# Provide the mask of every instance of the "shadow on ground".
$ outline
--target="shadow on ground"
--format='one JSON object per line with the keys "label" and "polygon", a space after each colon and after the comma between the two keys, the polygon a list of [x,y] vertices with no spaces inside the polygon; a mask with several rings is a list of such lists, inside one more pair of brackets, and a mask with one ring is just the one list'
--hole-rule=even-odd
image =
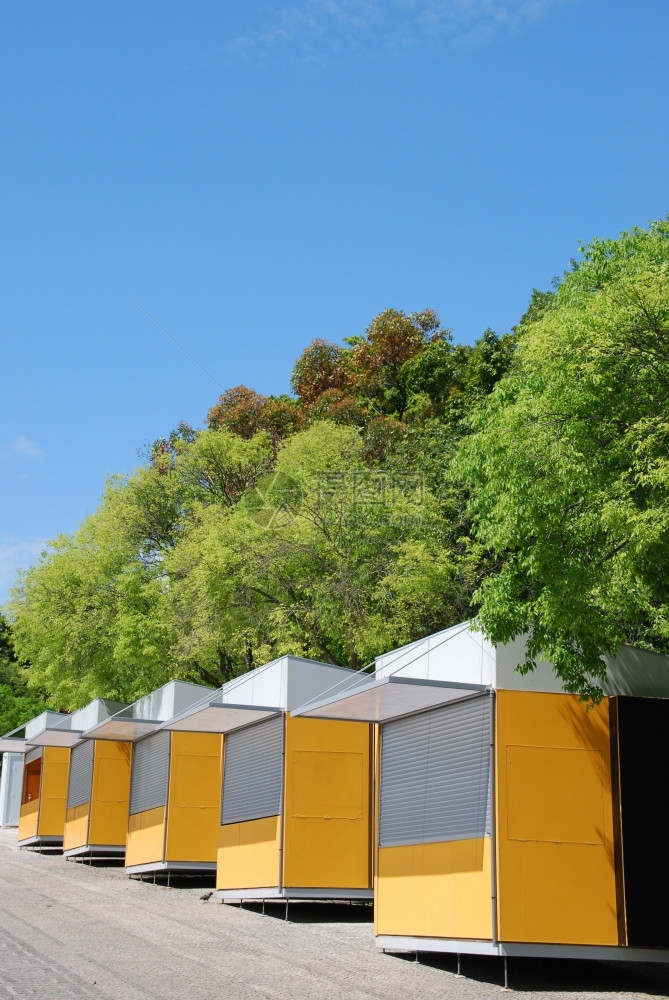
{"label": "shadow on ground", "polygon": [[134,873],[128,877],[135,880],[176,889],[192,889],[215,890],[215,884],[216,878],[215,873],[208,874],[196,874],[190,875],[182,873],[176,873],[159,872],[155,874],[148,873]]}
{"label": "shadow on ground", "polygon": [[88,867],[99,868],[124,868],[124,859],[119,857],[93,858],[77,856],[67,859],[69,863],[84,865]]}
{"label": "shadow on ground", "polygon": [[[371,923],[373,919],[373,906],[371,901],[291,901],[288,906],[288,920],[293,923]],[[243,908],[275,919],[286,920],[286,900],[267,900],[264,904],[260,901],[244,901]]]}
{"label": "shadow on ground", "polygon": [[[657,964],[555,959],[512,958],[507,960],[508,985],[515,992],[597,993],[615,992],[665,997],[669,996],[669,966]],[[467,979],[497,986],[504,986],[504,967],[502,958],[462,955],[460,959],[460,974]],[[457,955],[421,953],[418,960],[424,965],[457,974]],[[393,955],[399,960],[412,962],[417,960],[414,952]]]}

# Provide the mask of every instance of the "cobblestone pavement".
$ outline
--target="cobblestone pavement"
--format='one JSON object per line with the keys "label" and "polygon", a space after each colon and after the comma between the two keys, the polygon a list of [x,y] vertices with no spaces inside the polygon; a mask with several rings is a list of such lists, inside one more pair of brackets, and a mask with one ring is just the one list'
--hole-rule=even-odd
{"label": "cobblestone pavement", "polygon": [[[470,1000],[501,996],[502,969],[500,960],[463,958],[463,978],[457,978],[451,956],[426,956],[419,962],[380,953],[373,945],[369,906],[295,904],[287,924],[281,906],[264,916],[258,910],[201,902],[202,884],[169,888],[128,879],[120,868],[90,866],[17,850],[14,830],[0,830],[0,1000],[203,1000],[343,1000]],[[669,970],[660,966],[581,962],[544,962],[517,959],[510,963],[511,984],[518,998],[631,998],[666,997],[669,992]]]}

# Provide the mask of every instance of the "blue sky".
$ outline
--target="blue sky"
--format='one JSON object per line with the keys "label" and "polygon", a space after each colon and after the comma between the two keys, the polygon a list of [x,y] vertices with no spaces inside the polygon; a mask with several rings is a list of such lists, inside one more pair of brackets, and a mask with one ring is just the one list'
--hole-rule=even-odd
{"label": "blue sky", "polygon": [[18,566],[32,562],[48,538],[73,529],[95,507],[107,474],[132,470],[142,445],[166,434],[184,418],[199,427],[220,390],[128,297],[137,299],[225,387],[243,383],[267,393],[288,391],[292,362],[315,336],[337,340],[360,332],[382,308],[436,309],[459,341],[472,342],[487,325],[503,332],[521,315],[533,287],[546,288],[576,252],[579,241],[642,224],[669,211],[666,49],[669,15],[667,0],[294,0],[288,3],[111,0],[5,0],[3,19],[3,338],[0,393],[0,600]]}

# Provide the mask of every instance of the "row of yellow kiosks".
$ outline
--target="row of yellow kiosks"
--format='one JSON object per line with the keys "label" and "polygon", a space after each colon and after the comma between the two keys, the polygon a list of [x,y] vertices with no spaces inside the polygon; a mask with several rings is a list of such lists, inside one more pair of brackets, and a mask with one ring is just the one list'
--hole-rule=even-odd
{"label": "row of yellow kiosks", "polygon": [[563,690],[549,663],[538,663],[534,672],[521,677],[514,668],[525,658],[523,641],[495,648],[466,623],[377,658],[375,675],[354,679],[348,690],[306,703],[296,715],[304,721],[376,722],[377,740],[374,848],[376,944],[383,949],[496,955],[669,961],[668,870],[654,847],[663,826],[669,756],[669,658],[625,646],[610,663],[603,701],[591,708]]}
{"label": "row of yellow kiosks", "polygon": [[[287,655],[213,690],[175,681],[118,712],[108,701],[65,717],[50,712],[0,742],[0,750],[25,752],[19,842],[23,845],[63,842],[67,854],[117,848],[130,874],[182,871],[214,872],[222,899],[371,898],[373,887],[376,943],[386,950],[669,961],[669,925],[666,919],[669,875],[651,847],[664,815],[664,777],[669,767],[669,658],[625,646],[610,663],[603,701],[591,708],[563,691],[549,663],[522,677],[514,669],[524,658],[523,641],[495,648],[466,623],[379,657],[372,675]],[[86,762],[76,758],[80,747],[93,745]]]}
{"label": "row of yellow kiosks", "polygon": [[[41,748],[45,755],[59,754],[62,768],[58,790],[61,800],[59,815],[61,819],[61,846],[66,854],[73,834],[81,835],[78,853],[112,855],[119,853],[117,842],[123,843],[124,836],[123,799],[123,780],[130,763],[123,760],[123,753],[117,754],[120,758],[121,784],[120,797],[117,775],[102,764],[94,744],[82,739],[83,733],[92,726],[109,717],[126,706],[122,703],[99,698],[83,708],[45,728],[30,739],[33,749]],[[49,772],[44,777],[42,796],[46,799],[55,794],[55,783]]]}
{"label": "row of yellow kiosks", "polygon": [[336,691],[359,675],[351,670],[287,654],[226,684],[218,692],[167,722],[159,732],[176,738],[222,739],[222,793],[210,815],[209,842],[215,846],[216,884],[222,899],[371,899],[372,893],[371,819],[372,815],[372,730],[368,723],[294,718],[290,711],[309,700]]}
{"label": "row of yellow kiosks", "polygon": [[[231,682],[217,691],[175,680],[128,707],[99,699],[72,715],[52,714],[28,725],[23,741],[25,756],[23,796],[29,805],[23,810],[18,842],[24,847],[38,842],[28,820],[42,813],[46,802],[58,803],[58,812],[48,830],[51,847],[62,846],[65,856],[123,856],[128,874],[214,873],[223,898],[372,898],[372,738],[370,725],[293,719],[290,710],[314,697],[330,693],[357,676],[352,670],[286,655]],[[33,787],[33,756],[41,763],[40,782]]]}

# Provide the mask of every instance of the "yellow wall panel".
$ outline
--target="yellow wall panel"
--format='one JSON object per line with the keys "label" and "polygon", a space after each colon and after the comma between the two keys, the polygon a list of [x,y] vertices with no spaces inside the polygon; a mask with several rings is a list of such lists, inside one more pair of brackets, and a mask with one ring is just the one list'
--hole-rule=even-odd
{"label": "yellow wall panel", "polygon": [[64,831],[63,846],[63,850],[65,851],[85,846],[88,844],[88,829],[89,807],[88,803],[83,804],[66,810],[66,819]]}
{"label": "yellow wall panel", "polygon": [[217,889],[234,889],[276,887],[279,883],[280,845],[280,818],[276,816],[241,823],[227,824],[219,828],[219,835],[217,865]]}
{"label": "yellow wall panel", "polygon": [[205,862],[216,863],[220,827],[222,740],[221,734],[172,732],[167,825],[166,859],[172,861]]}
{"label": "yellow wall panel", "polygon": [[[571,843],[602,844],[604,835],[604,810],[603,765],[601,750],[508,745],[506,756],[507,837],[514,840]],[[546,775],[550,775],[550,782],[546,781]]]}
{"label": "yellow wall panel", "polygon": [[69,773],[70,749],[58,747],[45,747],[43,755],[38,832],[38,836],[47,836],[62,837],[64,833]]}
{"label": "yellow wall panel", "polygon": [[96,740],[95,745],[90,816],[89,843],[94,845],[121,846],[126,843],[130,789],[131,763],[131,743],[125,742]]}
{"label": "yellow wall panel", "polygon": [[283,869],[283,884],[290,887],[371,888],[371,727],[365,723],[295,718],[287,716],[286,727]]}
{"label": "yellow wall panel", "polygon": [[37,836],[37,831],[39,811],[39,797],[21,805],[20,810],[18,833],[18,842]]}
{"label": "yellow wall panel", "polygon": [[589,711],[575,696],[500,690],[497,695],[497,810],[499,931],[500,940],[573,944],[616,945],[618,941],[611,793],[611,767],[607,700]]}
{"label": "yellow wall panel", "polygon": [[130,815],[128,821],[125,866],[129,867],[163,860],[165,811],[163,806],[140,813]]}
{"label": "yellow wall panel", "polygon": [[378,869],[375,887],[376,934],[491,940],[492,936],[491,859],[490,838],[383,848],[378,848]]}

